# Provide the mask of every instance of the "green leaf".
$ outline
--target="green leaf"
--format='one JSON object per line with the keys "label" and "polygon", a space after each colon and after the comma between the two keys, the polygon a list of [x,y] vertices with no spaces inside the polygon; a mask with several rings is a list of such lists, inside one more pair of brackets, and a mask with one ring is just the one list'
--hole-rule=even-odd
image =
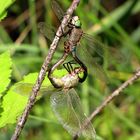
{"label": "green leaf", "polygon": [[0,20],[2,20],[7,14],[6,9],[16,0],[0,0]]}
{"label": "green leaf", "polygon": [[28,98],[23,97],[25,96],[21,97],[21,95],[15,93],[10,90],[4,97],[3,99],[1,109],[2,107],[2,111],[0,115],[0,127],[4,127],[7,124],[11,123],[15,123],[18,116],[21,115],[21,114],[27,103]]}
{"label": "green leaf", "polygon": [[0,21],[6,17],[7,16],[7,12],[3,11],[0,15]]}
{"label": "green leaf", "polygon": [[12,64],[9,51],[6,51],[6,52],[0,55],[0,97],[3,95],[1,93],[5,91],[10,82],[11,72],[11,66]]}
{"label": "green leaf", "polygon": [[[38,73],[32,73],[28,75],[24,77],[25,78],[21,81],[12,86],[5,96],[3,98],[1,107],[2,111],[0,115],[0,128],[6,126],[4,125],[15,123],[17,119],[22,113],[27,104],[28,98],[30,93],[32,89],[32,87],[36,80],[38,75]],[[47,75],[43,82],[42,87],[40,91],[40,93],[42,89],[46,90],[46,94],[47,93],[49,89],[49,92],[56,90],[52,85],[47,77]],[[57,77],[61,77],[68,73],[67,72],[66,70],[56,70],[54,74]],[[27,94],[23,92],[27,92],[28,93],[26,97],[26,95]],[[32,85],[28,87],[28,85]],[[27,88],[26,86],[27,84]]]}

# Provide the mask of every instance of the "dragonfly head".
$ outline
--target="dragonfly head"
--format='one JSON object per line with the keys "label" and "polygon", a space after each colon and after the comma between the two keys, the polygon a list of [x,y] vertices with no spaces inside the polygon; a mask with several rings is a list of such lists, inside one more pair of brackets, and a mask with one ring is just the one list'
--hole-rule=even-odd
{"label": "dragonfly head", "polygon": [[79,79],[80,84],[81,83],[85,81],[87,77],[88,72],[87,74],[87,68],[85,67],[76,67],[73,72],[75,73],[73,74],[77,74]]}
{"label": "dragonfly head", "polygon": [[82,67],[75,67],[73,73],[78,74],[83,73],[81,72],[85,72],[84,71]]}
{"label": "dragonfly head", "polygon": [[77,28],[81,28],[81,24],[82,25],[80,20],[78,16],[74,16],[73,18],[72,16],[71,23],[71,24]]}
{"label": "dragonfly head", "polygon": [[[82,67],[76,67],[73,72],[73,74],[78,76],[79,80],[79,82],[83,79],[85,71]],[[85,80],[85,79],[84,78],[84,80]]]}

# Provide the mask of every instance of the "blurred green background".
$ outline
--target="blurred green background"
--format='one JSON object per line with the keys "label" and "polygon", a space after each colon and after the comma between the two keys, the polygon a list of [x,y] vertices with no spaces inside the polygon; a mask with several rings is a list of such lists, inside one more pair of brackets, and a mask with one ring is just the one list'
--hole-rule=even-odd
{"label": "blurred green background", "polygon": [[[78,86],[76,90],[80,97],[83,107],[84,112],[89,116],[93,112],[96,107],[100,105],[104,98],[110,94],[114,90],[132,75],[140,66],[140,1],[138,0],[96,0],[81,0],[80,4],[74,14],[79,16],[81,20],[84,32],[92,35],[96,37],[104,44],[105,44],[114,50],[114,51],[105,50],[101,66],[107,74],[109,78],[109,82],[105,80],[100,80],[98,73],[92,74],[90,74],[85,82]],[[40,21],[43,21],[57,27],[59,26],[59,22],[51,8],[50,0],[21,0],[15,2],[8,10],[8,15],[0,24],[0,53],[1,53],[10,48],[13,62],[13,67],[12,82],[14,83],[21,80],[23,76],[29,73],[39,71],[49,49],[46,39],[43,35],[39,33],[37,26]],[[99,139],[110,140],[140,140],[140,104],[139,100],[140,96],[140,81],[138,81],[123,91],[120,96],[114,100],[97,116],[91,121],[96,130],[97,134],[102,138]],[[71,137],[56,120],[46,102],[50,103],[46,97],[37,102],[33,109],[24,129],[20,137],[20,140],[60,140],[65,139],[63,140],[71,139]],[[9,140],[14,130],[15,125],[9,125],[0,130],[0,140]],[[58,50],[53,59],[52,64],[62,56],[63,48],[60,44]],[[71,2],[71,0],[59,0],[60,3],[63,9],[67,9]],[[94,66],[93,68],[93,73],[94,73]]]}

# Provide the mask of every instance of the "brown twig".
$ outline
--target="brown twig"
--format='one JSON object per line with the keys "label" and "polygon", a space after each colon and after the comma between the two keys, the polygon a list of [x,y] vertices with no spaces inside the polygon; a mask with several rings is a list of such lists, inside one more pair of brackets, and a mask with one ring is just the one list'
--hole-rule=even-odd
{"label": "brown twig", "polygon": [[[119,95],[120,95],[120,94],[124,89],[130,85],[132,85],[136,80],[140,78],[140,68],[135,74],[120,86],[113,92],[107,97],[106,98],[101,104],[101,105],[96,108],[94,112],[93,110],[93,112],[87,119],[83,125],[86,127],[94,117],[104,109],[113,99]],[[77,140],[78,139],[78,135],[75,135],[73,139],[73,140]]]}
{"label": "brown twig", "polygon": [[107,97],[106,98],[99,107],[96,108],[94,112],[90,115],[89,119],[90,121],[100,112],[104,109],[104,107],[108,105],[116,96],[120,95],[120,94],[124,89],[130,85],[132,85],[136,80],[140,78],[140,70],[138,70],[133,76],[126,81],[113,92]]}
{"label": "brown twig", "polygon": [[71,5],[67,11],[66,14],[63,19],[60,26],[59,27],[56,33],[56,35],[51,45],[47,56],[43,64],[39,73],[38,78],[32,90],[31,96],[30,96],[26,107],[23,113],[18,122],[14,133],[11,139],[12,140],[17,140],[20,135],[21,132],[24,126],[30,112],[35,102],[37,94],[40,89],[42,83],[45,77],[46,72],[48,68],[48,66],[51,60],[56,49],[61,36],[63,35],[63,31],[67,25],[69,20],[70,20],[70,18],[74,11],[77,7],[80,1],[81,0],[73,0],[72,4]]}

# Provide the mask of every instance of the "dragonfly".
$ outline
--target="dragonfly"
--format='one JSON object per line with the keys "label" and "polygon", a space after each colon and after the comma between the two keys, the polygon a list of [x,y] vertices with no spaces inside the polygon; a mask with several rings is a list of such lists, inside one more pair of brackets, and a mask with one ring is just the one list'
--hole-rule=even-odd
{"label": "dragonfly", "polygon": [[[82,28],[82,24],[79,17],[77,16],[73,16],[69,22],[68,24],[68,28],[64,31],[64,37],[65,35],[67,39],[66,40],[64,43],[64,48],[65,52],[62,57],[61,57],[59,62],[64,63],[62,62],[64,62],[68,55],[68,54],[72,54],[73,59],[84,69],[85,69],[85,71],[95,75],[98,78],[102,80],[107,81],[109,80],[107,75],[105,71],[103,69],[98,63],[92,56],[99,56],[98,59],[99,63],[103,61],[104,59],[103,54],[104,50],[116,51],[114,50],[116,49],[111,49],[103,44],[99,41],[97,40],[91,35],[84,33],[83,29]],[[52,39],[55,33],[52,33],[55,31],[50,31],[50,26],[47,26],[45,22],[41,22],[38,24],[38,28],[39,28],[41,33],[45,35],[49,40],[53,40]],[[61,7],[57,1],[58,0],[53,0],[51,1],[52,5],[52,8],[59,20],[61,21],[62,18],[65,14]],[[53,69],[57,68],[60,64],[60,63],[59,64],[55,64]],[[110,63],[115,60],[111,58],[110,61]],[[49,75],[48,73],[48,77],[50,77]],[[87,69],[88,66],[88,71]]]}
{"label": "dragonfly", "polygon": [[[90,122],[88,122],[88,125],[85,125],[88,120],[82,108],[82,107],[79,96],[74,88],[75,87],[80,83],[78,82],[84,78],[86,73],[85,73],[83,68],[79,66],[73,67],[73,62],[71,61],[72,62],[67,62],[63,64],[64,68],[68,71],[68,73],[60,78],[54,76],[52,72],[51,75],[51,76],[53,83],[58,86],[51,91],[50,91],[49,87],[42,86],[39,92],[39,95],[43,95],[46,91],[46,95],[49,91],[49,95],[51,92],[50,100],[51,106],[54,113],[61,125],[74,137],[76,136],[89,138],[94,140],[96,136],[96,134],[95,130]],[[33,86],[33,84],[27,83],[18,83],[20,84],[16,84],[14,91],[15,92],[23,95],[25,91],[26,93],[24,94],[29,95]]]}
{"label": "dragonfly", "polygon": [[[74,62],[73,60],[67,63],[64,63],[63,65],[64,67],[69,73],[71,76],[71,71],[75,71],[74,70],[72,66],[72,64],[75,64],[75,62],[79,62],[78,63],[81,67],[83,69],[83,73],[84,73],[82,78],[78,77],[80,78],[78,78],[80,83],[84,82],[87,77],[88,73],[87,72],[87,68],[81,60],[80,62],[80,60],[75,54],[75,57],[74,57],[76,61]],[[55,81],[52,74],[54,71],[56,69],[65,61],[69,53],[65,51],[64,52],[62,58],[59,59],[48,71],[48,77],[50,81],[55,88],[60,88],[60,85],[56,84],[58,83],[56,82]]]}

